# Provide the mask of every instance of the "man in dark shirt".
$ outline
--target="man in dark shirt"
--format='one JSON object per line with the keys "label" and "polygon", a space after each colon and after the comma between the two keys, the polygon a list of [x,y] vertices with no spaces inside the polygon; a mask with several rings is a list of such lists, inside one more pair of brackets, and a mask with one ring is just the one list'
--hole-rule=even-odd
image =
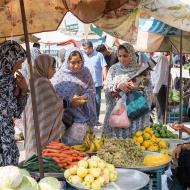
{"label": "man in dark shirt", "polygon": [[115,51],[109,51],[104,44],[99,45],[96,49],[96,51],[97,51],[103,54],[104,57],[107,64],[107,69],[108,69],[114,64],[118,62],[118,60],[117,55]]}

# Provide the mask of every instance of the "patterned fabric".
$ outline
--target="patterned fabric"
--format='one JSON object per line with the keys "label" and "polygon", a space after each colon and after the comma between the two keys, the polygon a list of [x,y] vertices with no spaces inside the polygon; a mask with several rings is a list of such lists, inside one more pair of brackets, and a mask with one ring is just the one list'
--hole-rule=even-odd
{"label": "patterned fabric", "polygon": [[14,136],[15,133],[13,125],[13,118],[19,118],[26,104],[27,97],[15,97],[13,94],[14,89],[16,84],[15,79],[13,73],[13,65],[19,60],[23,60],[26,56],[25,50],[17,43],[13,41],[6,41],[0,45],[0,166],[11,165],[17,165],[19,157],[19,152]]}
{"label": "patterned fabric", "polygon": [[[39,55],[39,57],[35,59],[34,66],[33,65],[34,79],[35,80],[34,84],[36,92],[36,98],[37,108],[39,123],[40,136],[42,148],[43,148],[51,141],[59,140],[61,134],[61,130],[63,127],[62,119],[63,111],[63,101],[57,97],[56,93],[51,83],[48,78],[48,71],[49,67],[51,67],[53,63],[53,58],[48,55]],[[25,132],[25,142],[26,158],[28,158],[34,154],[37,154],[35,132],[33,116],[32,108],[31,95],[29,97],[25,111],[26,111],[25,126],[26,131]]]}
{"label": "patterned fabric", "polygon": [[74,122],[77,123],[87,123],[91,126],[94,126],[96,122],[96,114],[95,93],[95,89],[92,77],[89,70],[85,67],[83,62],[80,72],[74,72],[68,69],[68,59],[70,55],[73,51],[78,51],[82,57],[82,58],[84,62],[84,59],[81,51],[77,48],[72,48],[66,52],[64,64],[62,66],[54,76],[52,80],[52,82],[57,93],[59,97],[63,98],[64,99],[69,99],[75,95],[82,96],[86,96],[88,101],[85,105],[75,108],[70,108],[70,110],[73,114],[75,116],[74,118]]}
{"label": "patterned fabric", "polygon": [[39,48],[35,47],[34,46],[31,50],[31,56],[32,60],[35,60],[41,53]]}
{"label": "patterned fabric", "polygon": [[[112,92],[114,92],[115,88],[118,83],[126,81],[131,77],[137,72],[139,68],[136,59],[134,48],[129,44],[123,44],[123,45],[127,50],[129,53],[130,58],[131,56],[131,63],[127,66],[125,66],[120,63],[118,63],[110,67],[107,77],[106,82],[105,88],[106,108],[106,113],[103,128],[103,133],[111,137],[120,137],[127,138],[132,136],[137,130],[141,130],[142,129],[147,125],[149,125],[149,114],[147,114],[137,120],[131,122],[131,126],[128,128],[113,128],[109,126],[109,120],[111,113],[113,109],[116,104],[116,99],[112,97]],[[150,107],[150,101],[151,89],[151,84],[149,83],[150,85],[144,87],[145,96],[147,97],[148,103]]]}

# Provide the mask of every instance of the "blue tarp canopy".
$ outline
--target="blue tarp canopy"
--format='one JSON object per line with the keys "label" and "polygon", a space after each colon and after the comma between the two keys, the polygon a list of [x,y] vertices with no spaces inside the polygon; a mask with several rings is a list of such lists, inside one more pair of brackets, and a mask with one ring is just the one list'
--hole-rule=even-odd
{"label": "blue tarp canopy", "polygon": [[[151,19],[139,19],[139,30],[143,32],[147,32],[154,33],[164,36],[180,36],[180,30],[174,27],[170,26],[165,23],[160,21],[153,18],[149,18]],[[189,35],[190,35],[190,33],[186,32],[182,32],[185,34],[183,34],[184,36]]]}

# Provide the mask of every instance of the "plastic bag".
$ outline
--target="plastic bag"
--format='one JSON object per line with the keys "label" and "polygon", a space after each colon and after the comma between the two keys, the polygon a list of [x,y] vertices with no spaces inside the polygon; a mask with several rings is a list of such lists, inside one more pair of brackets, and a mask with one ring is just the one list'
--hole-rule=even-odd
{"label": "plastic bag", "polygon": [[60,140],[67,145],[71,146],[79,144],[82,144],[83,143],[83,139],[86,133],[87,129],[89,126],[87,124],[77,123],[73,123],[73,125],[66,130],[64,135],[62,139]]}
{"label": "plastic bag", "polygon": [[127,113],[126,109],[125,100],[124,102],[123,98],[120,98],[117,102],[111,113],[109,121],[109,125],[112,127],[122,128],[126,128],[129,127],[130,123]]}

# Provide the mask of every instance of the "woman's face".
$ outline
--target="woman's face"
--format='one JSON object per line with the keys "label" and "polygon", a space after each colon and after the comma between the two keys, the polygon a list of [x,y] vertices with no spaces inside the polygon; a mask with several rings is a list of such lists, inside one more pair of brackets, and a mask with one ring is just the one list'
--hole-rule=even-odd
{"label": "woman's face", "polygon": [[80,71],[82,66],[83,62],[79,54],[77,54],[71,57],[70,58],[68,62],[69,64],[69,68],[70,70],[75,72]]}
{"label": "woman's face", "polygon": [[118,58],[120,63],[124,65],[126,65],[130,64],[131,60],[131,58],[130,58],[128,53],[127,53],[125,49],[123,49],[123,48],[119,50],[118,53]]}
{"label": "woman's face", "polygon": [[50,68],[49,66],[48,73],[48,79],[51,79],[55,73],[56,72],[56,68],[53,64]]}

